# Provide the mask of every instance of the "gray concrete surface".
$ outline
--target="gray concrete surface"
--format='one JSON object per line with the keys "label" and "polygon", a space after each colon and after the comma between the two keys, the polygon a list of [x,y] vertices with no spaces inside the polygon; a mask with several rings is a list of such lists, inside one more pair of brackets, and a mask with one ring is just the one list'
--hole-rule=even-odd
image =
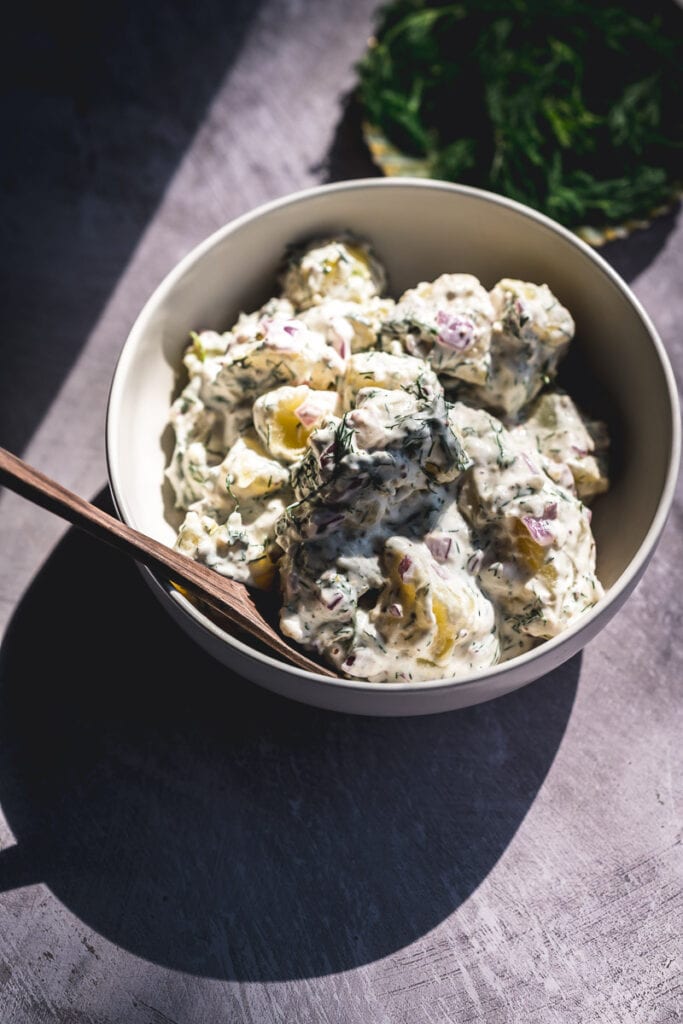
{"label": "gray concrete surface", "polygon": [[[680,486],[675,508],[644,581],[603,634],[561,670],[510,696],[457,714],[401,721],[348,718],[290,704],[227,674],[175,632],[133,566],[11,494],[0,494],[0,1015],[1,1024],[273,1022],[369,1024],[430,1022],[664,1024],[682,1019],[682,609],[683,521]],[[375,173],[359,139],[357,117],[347,98],[376,6],[368,0],[174,3],[77,5],[77,22],[61,17],[61,8],[24,6],[8,32],[2,110],[3,333],[0,384],[0,442],[82,494],[108,506],[103,431],[108,386],[121,344],[144,299],[179,257],[226,220],[263,201],[320,181]],[[683,225],[678,211],[603,253],[632,285],[661,333],[680,381],[683,370]]]}

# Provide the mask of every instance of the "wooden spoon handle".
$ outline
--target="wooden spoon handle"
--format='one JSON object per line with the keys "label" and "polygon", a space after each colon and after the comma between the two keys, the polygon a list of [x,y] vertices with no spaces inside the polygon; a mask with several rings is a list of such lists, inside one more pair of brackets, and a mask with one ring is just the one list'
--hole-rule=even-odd
{"label": "wooden spoon handle", "polygon": [[36,504],[59,516],[98,539],[118,549],[154,571],[173,578],[194,596],[204,601],[222,615],[296,665],[318,674],[333,677],[334,673],[318,665],[286,643],[262,617],[245,586],[226,577],[132,528],[93,505],[32,467],[0,446],[0,483]]}

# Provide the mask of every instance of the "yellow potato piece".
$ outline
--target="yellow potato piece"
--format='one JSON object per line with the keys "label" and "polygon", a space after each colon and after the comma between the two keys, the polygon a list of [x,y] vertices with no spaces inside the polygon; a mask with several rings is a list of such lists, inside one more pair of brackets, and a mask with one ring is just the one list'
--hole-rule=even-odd
{"label": "yellow potato piece", "polygon": [[367,253],[357,246],[347,243],[345,247],[348,253],[364,268],[369,271],[369,261]]}
{"label": "yellow potato piece", "polygon": [[407,355],[397,356],[387,353],[372,350],[353,354],[348,361],[343,392],[345,409],[353,408],[359,391],[365,388],[373,388],[381,390],[399,390],[413,383],[430,368],[423,360]]}
{"label": "yellow potato piece", "polygon": [[296,415],[296,409],[303,404],[309,389],[304,387],[291,389],[295,393],[290,398],[280,401],[271,422],[271,440],[268,447],[273,454],[280,457],[287,457],[300,458],[304,453],[306,442],[312,431],[312,427],[307,428]]}
{"label": "yellow potato piece", "polygon": [[267,494],[279,490],[288,480],[288,471],[268,456],[255,433],[249,431],[236,441],[228,453],[223,463],[223,468],[226,473],[226,489],[230,490],[238,501]]}
{"label": "yellow potato piece", "polygon": [[517,554],[522,561],[532,574],[537,574],[544,564],[546,557],[547,549],[535,542],[528,532],[525,526],[520,520],[516,520],[514,526],[514,546]]}
{"label": "yellow potato piece", "polygon": [[[254,423],[260,439],[268,453],[283,462],[292,463],[302,458],[305,453],[308,439],[313,431],[319,427],[323,421],[338,411],[340,403],[339,395],[334,392],[318,391],[305,385],[280,387],[257,399],[253,408]],[[319,414],[308,423],[302,422],[303,409],[311,417]]]}
{"label": "yellow potato piece", "polygon": [[456,641],[456,630],[450,619],[448,606],[435,596],[432,601],[432,611],[434,616],[436,627],[434,641],[432,645],[431,653],[433,660],[438,662],[450,656]]}
{"label": "yellow potato piece", "polygon": [[521,521],[517,520],[514,527],[515,541],[515,550],[532,575],[538,575],[547,585],[551,586],[556,582],[558,574],[553,562],[548,560],[548,556],[552,549],[541,545],[534,541]]}
{"label": "yellow potato piece", "polygon": [[449,602],[438,597],[431,589],[422,589],[419,596],[416,586],[409,581],[401,580],[398,587],[404,617],[408,617],[414,608],[418,625],[428,634],[433,633],[433,638],[429,651],[429,659],[437,662],[447,659],[451,654],[455,645],[457,631],[453,622],[455,609],[449,606]]}
{"label": "yellow potato piece", "polygon": [[249,563],[249,569],[253,585],[260,589],[268,590],[272,586],[275,575],[275,565],[267,554]]}

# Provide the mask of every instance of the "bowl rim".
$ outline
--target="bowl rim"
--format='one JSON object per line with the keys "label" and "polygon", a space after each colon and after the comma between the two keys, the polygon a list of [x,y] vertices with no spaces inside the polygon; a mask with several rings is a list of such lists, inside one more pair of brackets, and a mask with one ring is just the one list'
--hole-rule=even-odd
{"label": "bowl rim", "polygon": [[436,179],[407,176],[350,179],[303,188],[264,202],[231,219],[191,248],[166,274],[153,290],[135,318],[116,360],[105,410],[105,456],[109,488],[117,514],[127,524],[136,525],[129,504],[118,488],[115,470],[118,454],[117,440],[123,383],[138,338],[143,334],[154,311],[191,267],[226,237],[248,224],[282,208],[296,205],[324,195],[373,189],[423,189],[467,196],[511,210],[536,222],[540,227],[564,238],[569,245],[579,250],[621,293],[641,319],[658,358],[666,388],[672,424],[672,435],[666,476],[653,519],[636,553],[603,598],[566,630],[529,651],[503,662],[456,677],[445,677],[426,681],[380,682],[340,677],[334,678],[306,670],[255,649],[224,630],[159,575],[146,567],[139,567],[161,599],[173,600],[196,625],[265,668],[273,668],[320,686],[358,692],[431,693],[473,684],[519,671],[524,665],[547,659],[569,644],[572,648],[579,633],[588,632],[593,623],[616,610],[637,584],[654,552],[671,510],[678,477],[681,457],[681,412],[675,376],[665,346],[651,318],[629,285],[607,262],[602,255],[567,228],[540,212],[500,194],[475,187]]}

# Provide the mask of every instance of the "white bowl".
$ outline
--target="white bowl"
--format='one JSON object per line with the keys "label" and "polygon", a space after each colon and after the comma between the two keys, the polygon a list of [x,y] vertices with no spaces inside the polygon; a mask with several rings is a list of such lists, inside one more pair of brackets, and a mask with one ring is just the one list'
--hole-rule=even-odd
{"label": "white bowl", "polygon": [[239,311],[254,309],[274,292],[276,271],[288,244],[335,231],[350,230],[371,240],[387,269],[392,294],[446,272],[473,272],[488,289],[504,276],[546,283],[571,312],[578,326],[571,356],[573,395],[610,420],[614,460],[611,490],[595,503],[593,522],[598,552],[598,574],[606,590],[605,598],[564,633],[527,653],[483,672],[433,682],[380,684],[335,680],[304,671],[254,649],[225,632],[164,581],[145,569],[143,574],[178,626],[228,668],[271,690],[304,703],[345,712],[376,715],[415,715],[451,710],[491,699],[531,682],[573,656],[607,624],[634,589],[655,549],[672,502],[680,455],[680,417],[676,387],[665,350],[650,319],[628,286],[593,249],[553,221],[511,200],[480,190],[431,180],[398,178],[358,180],[313,188],[270,202],[221,228],[193,250],[166,276],[141,311],[121,351],[110,391],[106,437],[109,483],[118,513],[131,526],[171,546],[175,538],[161,484],[169,453],[168,412],[189,330],[230,328]]}

